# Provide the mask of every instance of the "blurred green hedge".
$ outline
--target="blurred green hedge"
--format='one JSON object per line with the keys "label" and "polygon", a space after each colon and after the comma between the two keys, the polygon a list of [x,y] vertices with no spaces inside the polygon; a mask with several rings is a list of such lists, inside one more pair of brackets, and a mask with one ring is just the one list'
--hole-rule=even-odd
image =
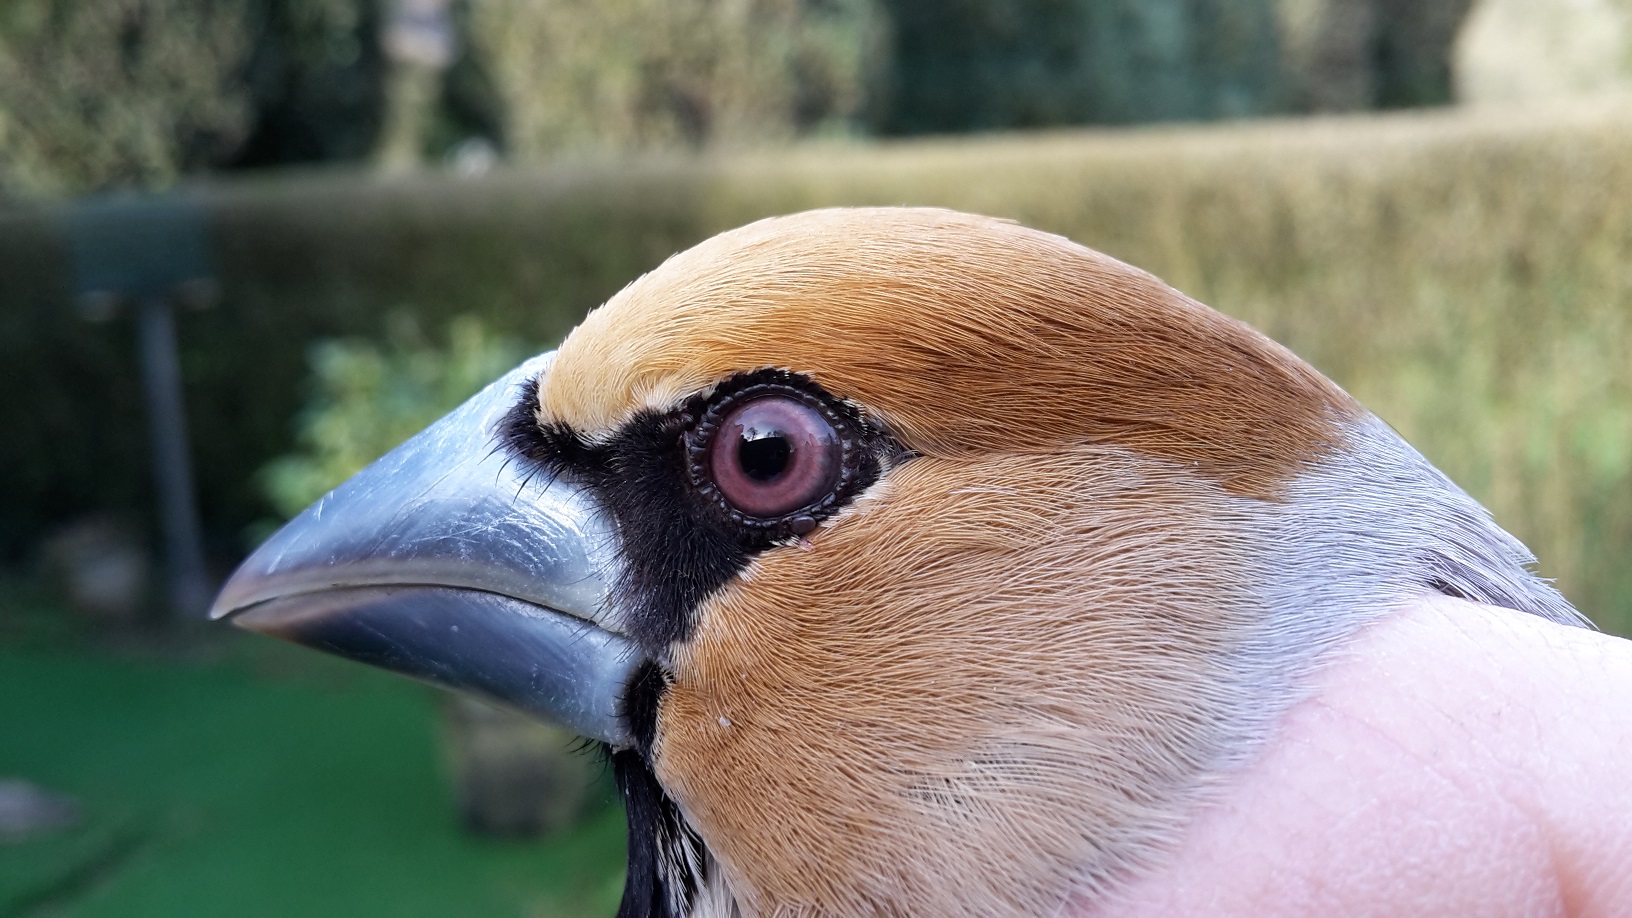
{"label": "blurred green hedge", "polygon": [[[1286,343],[1385,417],[1531,545],[1571,597],[1607,625],[1632,631],[1632,326],[1632,108],[1606,106],[1544,113],[1445,113],[1200,128],[1046,134],[879,146],[814,146],[729,158],[575,166],[466,179],[440,176],[379,180],[330,173],[203,189],[218,249],[223,299],[213,311],[182,317],[183,358],[205,519],[223,558],[238,550],[244,525],[267,512],[251,475],[270,458],[289,450],[311,342],[322,336],[379,334],[392,311],[409,311],[429,330],[467,313],[520,340],[553,341],[587,309],[669,254],[718,231],[764,215],[834,204],[937,204],[1013,218],[1067,235],[1138,265]],[[98,508],[144,508],[148,475],[129,321],[93,326],[75,317],[68,296],[66,251],[48,212],[0,212],[0,431],[4,549],[15,558],[49,522]]]}
{"label": "blurred green hedge", "polygon": [[457,317],[445,331],[446,344],[431,340],[411,317],[398,313],[391,318],[383,341],[375,338],[325,339],[311,348],[312,391],[295,421],[297,452],[277,458],[259,471],[264,492],[279,517],[268,525],[291,518],[382,455],[419,432],[539,350],[493,333],[472,316]]}

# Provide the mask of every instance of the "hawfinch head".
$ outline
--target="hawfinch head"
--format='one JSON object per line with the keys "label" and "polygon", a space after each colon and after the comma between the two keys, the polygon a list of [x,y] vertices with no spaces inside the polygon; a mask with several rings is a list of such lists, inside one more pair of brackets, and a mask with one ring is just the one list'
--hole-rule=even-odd
{"label": "hawfinch head", "polygon": [[216,605],[240,624],[483,695],[563,722],[606,745],[630,820],[625,915],[823,914],[1055,914],[1067,903],[1091,903],[1161,857],[1210,794],[1259,748],[1327,650],[1387,610],[1434,591],[1575,622],[1575,611],[1527,568],[1532,556],[1388,427],[1288,350],[1140,271],[1062,238],[999,220],[929,209],[844,209],[760,221],[675,256],[594,311],[554,352],[530,361],[315,505],[246,560]]}

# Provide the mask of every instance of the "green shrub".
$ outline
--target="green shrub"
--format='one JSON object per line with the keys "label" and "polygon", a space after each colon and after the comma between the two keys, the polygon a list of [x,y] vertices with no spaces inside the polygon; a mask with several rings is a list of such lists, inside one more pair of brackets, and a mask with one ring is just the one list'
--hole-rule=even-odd
{"label": "green shrub", "polygon": [[521,0],[489,0],[472,8],[472,36],[502,98],[507,145],[517,156],[534,159],[563,152],[651,150],[774,142],[809,133],[853,130],[881,72],[886,22],[873,0],[737,0],[728,4],[701,0],[565,0],[544,4]]}
{"label": "green shrub", "polygon": [[65,3],[48,0],[10,0],[0,6],[0,189],[73,193],[113,186],[167,186],[181,174],[226,160],[249,132],[249,94],[238,78],[251,53],[245,0],[104,0],[94,3]]}
{"label": "green shrub", "polygon": [[1074,124],[1127,123],[1256,115],[1282,110],[1276,0],[903,0],[885,0],[893,31],[893,95],[877,120],[880,131],[891,134],[947,133]]}
{"label": "green shrub", "polygon": [[323,339],[310,346],[311,394],[295,421],[297,452],[274,459],[259,474],[271,506],[286,519],[294,516],[322,495],[453,408],[533,353],[512,339],[492,333],[477,318],[457,317],[448,324],[446,347],[428,341],[413,318],[400,314],[391,317],[383,343],[365,339]]}

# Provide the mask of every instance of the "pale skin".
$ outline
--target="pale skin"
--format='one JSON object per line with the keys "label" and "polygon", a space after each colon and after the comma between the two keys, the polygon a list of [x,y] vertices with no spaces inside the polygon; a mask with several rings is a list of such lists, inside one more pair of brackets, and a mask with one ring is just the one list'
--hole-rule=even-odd
{"label": "pale skin", "polygon": [[1093,914],[1143,916],[1206,915],[1299,916],[1311,915],[1632,916],[1632,641],[1553,624],[1536,617],[1435,595],[1397,612],[1365,630],[1314,679],[1314,696],[1295,707],[1263,756],[1230,781],[1221,799],[1192,825],[1174,859],[1128,889],[1123,900]]}

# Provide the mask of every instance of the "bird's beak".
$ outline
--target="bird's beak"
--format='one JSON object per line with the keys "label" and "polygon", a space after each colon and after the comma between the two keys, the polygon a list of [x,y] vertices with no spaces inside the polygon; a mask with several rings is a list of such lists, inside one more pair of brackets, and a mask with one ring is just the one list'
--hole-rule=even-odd
{"label": "bird's beak", "polygon": [[513,706],[620,748],[632,742],[618,711],[622,692],[643,657],[630,641],[602,627],[610,566],[612,531],[599,509],[581,490],[564,481],[535,482],[497,446],[494,426],[522,397],[525,383],[548,369],[551,353],[529,360],[302,512],[257,549],[228,580],[212,610],[212,618],[228,618],[240,626]]}

